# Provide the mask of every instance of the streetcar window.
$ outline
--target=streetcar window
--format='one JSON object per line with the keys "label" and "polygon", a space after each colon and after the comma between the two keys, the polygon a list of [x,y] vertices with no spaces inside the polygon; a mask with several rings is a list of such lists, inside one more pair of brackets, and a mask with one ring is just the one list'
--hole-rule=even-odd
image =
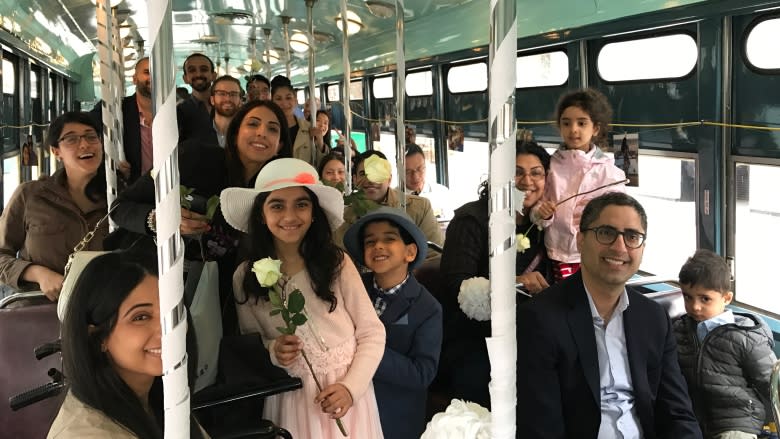
{"label": "streetcar window", "polygon": [[31,99],[35,99],[39,97],[38,94],[38,75],[36,71],[31,70],[30,73],[30,97]]}
{"label": "streetcar window", "polygon": [[361,79],[356,81],[350,81],[350,100],[358,100],[363,101],[363,92],[362,83]]}
{"label": "streetcar window", "polygon": [[341,101],[340,91],[341,93],[341,85],[337,83],[335,84],[328,84],[326,87],[326,91],[327,101],[330,102]]}
{"label": "streetcar window", "polygon": [[450,68],[447,74],[447,84],[448,88],[451,93],[460,93],[485,91],[488,85],[487,64],[483,62],[457,66]]}
{"label": "streetcar window", "polygon": [[3,59],[2,64],[3,93],[12,95],[15,94],[15,72],[13,63],[7,59]]}
{"label": "streetcar window", "polygon": [[768,256],[772,248],[767,236],[772,236],[774,231],[780,229],[780,206],[777,201],[775,186],[780,178],[780,166],[745,163],[737,162],[736,168],[735,237],[735,294],[735,298],[738,302],[776,313],[780,313],[780,304],[774,291],[767,287],[767,277],[776,272],[776,265],[773,258]]}
{"label": "streetcar window", "polygon": [[385,99],[394,97],[394,84],[392,76],[385,76],[383,77],[379,77],[374,79],[372,86],[373,94],[376,99]]}
{"label": "streetcar window", "polygon": [[406,80],[405,84],[406,94],[411,97],[420,96],[429,96],[433,94],[433,87],[432,74],[430,70],[420,72],[410,73],[406,75]]}
{"label": "streetcar window", "polygon": [[516,64],[516,88],[528,88],[552,86],[559,86],[565,84],[568,79],[569,70],[568,57],[566,53],[562,51],[549,52],[517,57]]}
{"label": "streetcar window", "polygon": [[306,98],[305,91],[303,88],[297,90],[296,95],[297,100],[298,104],[302,105],[306,102]]}
{"label": "streetcar window", "polygon": [[661,36],[609,43],[600,50],[597,57],[598,74],[606,81],[614,82],[625,81],[680,78],[690,74],[695,67],[698,59],[698,53],[696,41],[689,34],[673,34]]}
{"label": "streetcar window", "polygon": [[773,18],[760,22],[751,29],[746,39],[745,48],[747,59],[752,65],[760,69],[780,69],[780,53],[777,49],[777,42],[780,37],[780,18]]}

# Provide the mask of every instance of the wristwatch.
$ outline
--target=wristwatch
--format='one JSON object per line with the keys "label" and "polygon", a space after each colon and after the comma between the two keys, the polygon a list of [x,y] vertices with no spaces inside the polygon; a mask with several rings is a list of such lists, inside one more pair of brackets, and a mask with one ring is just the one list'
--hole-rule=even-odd
{"label": "wristwatch", "polygon": [[152,233],[150,234],[155,234],[157,233],[156,226],[156,210],[152,209],[149,213],[146,220],[147,229]]}

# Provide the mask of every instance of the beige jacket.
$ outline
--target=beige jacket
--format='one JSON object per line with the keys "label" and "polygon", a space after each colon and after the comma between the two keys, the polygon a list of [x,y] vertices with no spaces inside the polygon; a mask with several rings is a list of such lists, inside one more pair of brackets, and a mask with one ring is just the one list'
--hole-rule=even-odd
{"label": "beige jacket", "polygon": [[[441,230],[434,214],[430,201],[423,197],[407,194],[406,197],[406,212],[420,229],[426,237],[428,241],[442,246],[444,241]],[[359,219],[354,212],[351,206],[345,206],[344,215],[344,223],[334,233],[334,240],[336,244],[343,248],[343,238],[347,229]],[[400,208],[400,201],[397,189],[389,188],[388,193],[382,205],[398,208]],[[433,252],[429,252],[428,256],[434,256]]]}
{"label": "beige jacket", "polygon": [[[0,282],[17,289],[26,290],[37,288],[37,286],[21,280],[21,273],[31,264],[41,265],[61,274],[73,249],[107,212],[104,200],[92,211],[83,213],[71,198],[66,185],[66,175],[64,169],[60,169],[51,177],[41,180],[23,183],[15,191],[0,218]],[[108,223],[104,222],[85,250],[102,250],[103,240],[108,231]]]}
{"label": "beige jacket", "polygon": [[[326,153],[313,146],[313,141],[311,137],[311,126],[310,122],[301,118],[296,118],[299,127],[296,137],[293,142],[292,153],[292,157],[305,161],[316,168],[320,161],[325,154]],[[312,161],[312,148],[314,147],[314,161]]]}
{"label": "beige jacket", "polygon": [[64,401],[57,416],[54,420],[46,439],[94,439],[137,439],[137,436],[101,412],[84,404],[69,392]]}

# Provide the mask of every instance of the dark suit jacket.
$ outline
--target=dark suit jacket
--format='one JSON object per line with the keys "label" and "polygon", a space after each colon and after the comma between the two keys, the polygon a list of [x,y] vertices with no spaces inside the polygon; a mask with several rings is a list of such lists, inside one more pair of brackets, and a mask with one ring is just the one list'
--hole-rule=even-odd
{"label": "dark suit jacket", "polygon": [[[410,274],[406,284],[396,294],[380,318],[386,329],[386,344],[383,357],[374,376],[373,381],[384,437],[388,439],[407,439],[420,437],[425,427],[427,389],[436,374],[438,364],[442,338],[442,308],[436,299]],[[363,281],[373,300],[375,296],[373,289],[373,273],[363,274]]]}
{"label": "dark suit jacket", "polygon": [[217,135],[213,123],[213,117],[209,112],[205,104],[197,99],[196,97],[191,95],[189,98],[181,102],[177,106],[177,121],[179,133],[179,143],[195,140],[204,145],[219,146]]}
{"label": "dark suit jacket", "polygon": [[[141,148],[140,117],[135,93],[122,99],[123,133],[123,144],[126,160],[130,163],[131,169],[130,177],[127,183],[130,184],[136,181],[140,175],[141,167]],[[102,125],[102,102],[98,102],[91,112],[99,124]]]}
{"label": "dark suit jacket", "polygon": [[[520,306],[517,315],[518,360],[517,365],[517,438],[557,438],[588,439],[597,437],[600,424],[600,387],[597,350],[591,313],[581,274],[577,273]],[[703,437],[693,413],[686,384],[678,366],[675,338],[667,315],[661,306],[636,292],[628,290],[629,306],[623,315],[630,370],[634,390],[635,406],[645,438],[685,439]]]}

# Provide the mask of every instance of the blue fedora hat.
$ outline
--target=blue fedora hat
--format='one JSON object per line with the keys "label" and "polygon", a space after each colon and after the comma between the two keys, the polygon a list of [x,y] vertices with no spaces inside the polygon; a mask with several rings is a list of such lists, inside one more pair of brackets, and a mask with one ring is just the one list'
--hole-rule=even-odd
{"label": "blue fedora hat", "polygon": [[403,229],[411,235],[417,247],[417,256],[409,265],[409,269],[412,270],[421,264],[425,258],[427,251],[427,239],[423,233],[405,211],[395,208],[383,206],[363,216],[346,231],[344,238],[344,244],[349,254],[361,265],[365,266],[362,235],[364,227],[367,223],[381,220],[386,220],[397,225],[398,227]]}

